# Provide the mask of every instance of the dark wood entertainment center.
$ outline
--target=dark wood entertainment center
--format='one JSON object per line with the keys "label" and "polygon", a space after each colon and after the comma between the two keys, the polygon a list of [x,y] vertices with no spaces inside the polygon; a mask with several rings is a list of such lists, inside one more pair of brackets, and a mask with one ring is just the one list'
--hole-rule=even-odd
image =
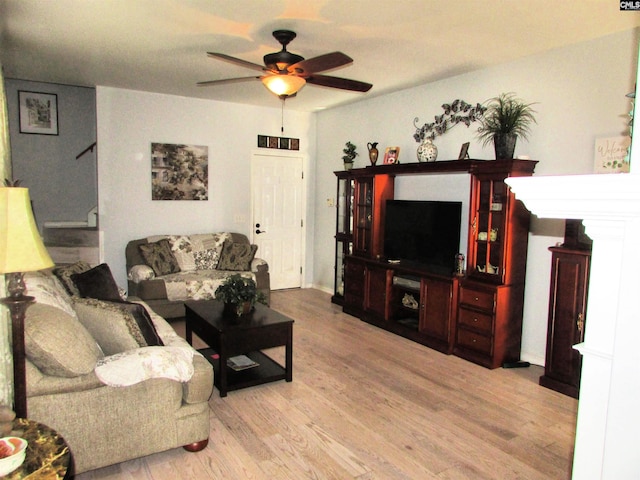
{"label": "dark wood entertainment center", "polygon": [[[521,202],[517,201],[504,181],[507,177],[532,175],[537,161],[512,159],[508,160],[459,160],[374,166],[335,173],[337,180],[336,264],[334,302],[342,305],[344,311],[361,319],[447,354],[453,354],[489,368],[495,368],[520,359],[525,274],[530,214]],[[384,231],[385,201],[394,198],[394,178],[401,175],[442,175],[465,172],[470,174],[469,228],[466,254],[466,273],[459,275],[455,273],[455,258],[451,259],[451,272],[433,272],[419,266],[388,262],[384,257]],[[426,191],[423,199],[430,199]]]}

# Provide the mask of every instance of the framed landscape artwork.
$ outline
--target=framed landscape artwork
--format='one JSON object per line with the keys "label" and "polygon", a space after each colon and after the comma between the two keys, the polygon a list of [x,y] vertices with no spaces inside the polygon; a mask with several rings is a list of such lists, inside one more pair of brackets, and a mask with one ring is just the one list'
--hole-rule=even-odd
{"label": "framed landscape artwork", "polygon": [[58,118],[57,95],[55,94],[33,92],[18,90],[19,110],[19,117],[20,133],[50,135],[58,135]]}
{"label": "framed landscape artwork", "polygon": [[151,152],[152,200],[208,200],[208,147],[191,145],[160,143],[151,143]]}

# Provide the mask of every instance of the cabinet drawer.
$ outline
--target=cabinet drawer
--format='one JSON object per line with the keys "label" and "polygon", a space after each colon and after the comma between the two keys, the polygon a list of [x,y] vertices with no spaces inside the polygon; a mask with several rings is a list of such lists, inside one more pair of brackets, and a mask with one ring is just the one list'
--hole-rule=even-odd
{"label": "cabinet drawer", "polygon": [[457,330],[457,345],[466,348],[475,350],[483,354],[492,355],[492,338],[461,328]]}
{"label": "cabinet drawer", "polygon": [[480,331],[489,335],[491,335],[493,330],[493,317],[494,316],[463,308],[459,308],[459,324],[467,326]]}
{"label": "cabinet drawer", "polygon": [[460,303],[478,308],[486,311],[493,312],[494,308],[494,295],[492,292],[488,292],[465,287],[460,287]]}

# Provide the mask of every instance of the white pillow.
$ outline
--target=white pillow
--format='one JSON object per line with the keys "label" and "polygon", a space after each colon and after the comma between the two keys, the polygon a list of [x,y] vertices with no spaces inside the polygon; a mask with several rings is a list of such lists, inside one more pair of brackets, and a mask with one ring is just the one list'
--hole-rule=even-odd
{"label": "white pillow", "polygon": [[155,273],[151,267],[147,265],[134,265],[130,270],[128,275],[128,279],[136,283],[143,281],[148,280],[155,278]]}

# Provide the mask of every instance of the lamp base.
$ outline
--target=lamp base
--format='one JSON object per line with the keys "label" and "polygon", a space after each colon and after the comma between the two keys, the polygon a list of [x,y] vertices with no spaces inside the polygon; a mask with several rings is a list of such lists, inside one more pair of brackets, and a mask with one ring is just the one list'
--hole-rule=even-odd
{"label": "lamp base", "polygon": [[5,298],[0,299],[0,303],[6,305],[9,309],[12,321],[13,368],[14,380],[14,410],[17,416],[21,418],[27,418],[26,370],[25,361],[24,322],[26,310],[35,299],[31,296],[24,296],[22,292],[15,294],[8,287],[7,290],[10,296]]}

